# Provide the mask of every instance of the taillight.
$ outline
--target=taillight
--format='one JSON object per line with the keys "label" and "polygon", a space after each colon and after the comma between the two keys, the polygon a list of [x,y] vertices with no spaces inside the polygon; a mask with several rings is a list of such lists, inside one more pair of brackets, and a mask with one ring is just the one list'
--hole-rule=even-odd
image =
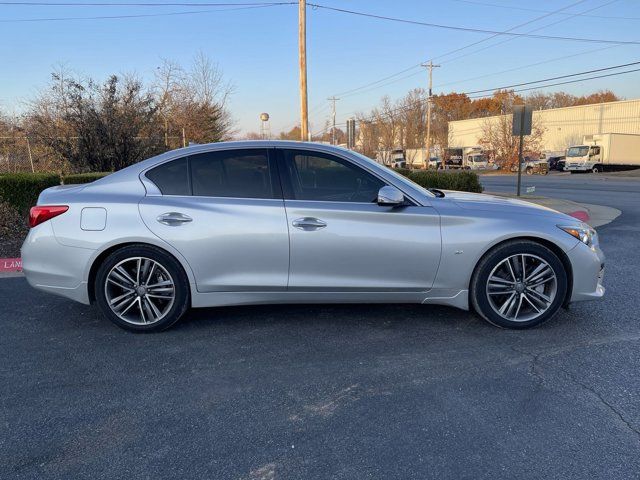
{"label": "taillight", "polygon": [[35,206],[30,209],[29,220],[29,226],[32,228],[48,220],[66,212],[70,207],[63,205],[59,205],[57,206]]}

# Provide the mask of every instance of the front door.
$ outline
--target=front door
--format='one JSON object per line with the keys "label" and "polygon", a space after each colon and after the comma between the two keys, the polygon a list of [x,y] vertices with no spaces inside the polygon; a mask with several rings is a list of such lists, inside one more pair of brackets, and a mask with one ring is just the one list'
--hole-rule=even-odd
{"label": "front door", "polygon": [[396,208],[378,206],[376,202],[378,190],[386,184],[383,180],[347,159],[334,155],[307,150],[281,149],[279,166],[285,194],[285,205],[290,234],[290,266],[289,289],[301,291],[423,291],[432,287],[440,260],[441,250],[440,217],[432,207],[413,205]]}
{"label": "front door", "polygon": [[171,161],[146,172],[146,177],[157,185],[163,195],[145,197],[139,206],[143,221],[153,233],[180,251],[186,258],[194,273],[199,292],[230,291],[272,291],[286,290],[289,264],[289,246],[288,229],[279,180],[268,149],[238,149],[202,153]]}

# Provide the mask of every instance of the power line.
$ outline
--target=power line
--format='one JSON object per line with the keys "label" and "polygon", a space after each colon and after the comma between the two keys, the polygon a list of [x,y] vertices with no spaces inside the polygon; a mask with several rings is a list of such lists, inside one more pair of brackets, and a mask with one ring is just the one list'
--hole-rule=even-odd
{"label": "power line", "polygon": [[[548,13],[548,11],[524,7],[503,4],[499,4],[469,0],[449,0],[449,1],[474,5],[485,6],[505,9],[544,13]],[[611,16],[601,15],[591,15],[584,13],[579,13],[567,12],[565,13],[559,13],[560,15],[585,17],[589,18],[623,20],[640,20],[640,17]]]}
{"label": "power line", "polygon": [[[554,86],[576,83],[589,80],[609,77],[631,73],[640,71],[640,68],[630,70],[583,78],[543,85],[513,90],[513,92],[519,92],[546,88]],[[577,73],[569,74],[561,76],[542,79],[529,82],[525,82],[512,86],[519,86],[530,85],[552,81],[557,79],[574,77],[575,76],[621,68],[627,66],[638,65],[640,62],[634,62]],[[388,112],[380,113],[384,116],[388,116],[393,113],[405,111],[420,105],[424,105],[426,100],[420,100],[410,105],[393,109]],[[461,92],[460,95],[471,95],[483,92],[493,92],[510,88],[510,86],[503,86],[469,92]],[[487,94],[470,96],[470,98],[480,98],[488,96]],[[369,117],[368,120],[371,121],[374,117]],[[357,112],[351,112],[349,115],[355,114]]]}
{"label": "power line", "polygon": [[446,86],[458,84],[503,74],[545,64],[588,54],[618,47],[619,46],[607,46],[601,48],[589,50],[573,54],[556,57],[542,61],[537,62],[508,69],[465,79],[435,85],[435,88],[441,88]]}
{"label": "power line", "polygon": [[477,33],[505,35],[516,37],[533,38],[537,39],[571,41],[577,42],[598,43],[626,45],[640,45],[640,41],[633,41],[602,39],[579,37],[572,37],[541,35],[535,35],[524,33],[491,30],[432,23],[386,16],[357,11],[334,7],[326,6],[320,4],[308,3],[308,5],[316,8],[354,15],[401,23],[444,29]]}
{"label": "power line", "polygon": [[198,14],[202,14],[233,11],[271,7],[276,5],[270,5],[266,4],[264,5],[246,6],[242,7],[201,10],[178,12],[154,13],[146,14],[114,15],[93,16],[85,17],[57,17],[35,18],[9,19],[0,19],[0,23],[14,23],[60,21],[87,20],[100,20],[123,19],[128,19],[154,17],[175,16]]}
{"label": "power line", "polygon": [[290,1],[270,2],[206,2],[202,3],[196,2],[169,2],[165,3],[151,2],[81,2],[77,3],[73,2],[46,2],[24,1],[0,1],[0,5],[13,6],[44,6],[48,7],[52,6],[75,7],[81,6],[86,7],[156,7],[175,6],[198,7],[225,6],[254,6],[277,5],[291,5],[299,3]]}
{"label": "power line", "polygon": [[[386,16],[341,8],[333,7],[315,3],[307,3],[311,7],[353,15],[401,23],[410,24],[434,28],[444,29],[474,33],[494,34],[540,39],[595,43],[601,43],[627,45],[640,45],[640,41],[600,39],[595,38],[540,35],[535,35],[505,31],[501,31],[432,23]],[[124,6],[145,7],[186,6],[188,7],[231,6],[283,5],[293,5],[299,3],[294,1],[282,2],[244,2],[240,3],[220,2],[208,2],[204,3],[190,2],[169,2],[165,3],[151,2],[83,2],[78,3],[70,2],[45,2],[23,1],[0,1],[0,5],[27,6],[65,6],[76,7],[80,6],[93,7],[120,7]]]}
{"label": "power line", "polygon": [[[378,80],[356,88],[340,93],[341,96],[351,96],[357,92],[364,93],[413,77],[421,72],[415,72],[401,77],[386,83],[381,83],[399,76],[422,65],[418,64]],[[547,14],[515,26],[506,31],[510,31],[523,26],[534,22],[555,14],[584,2],[586,0],[580,0],[569,5],[556,10]],[[499,35],[494,35],[487,38],[461,47],[431,58],[431,60],[440,58],[492,39]],[[603,7],[618,0],[613,0],[598,7],[587,10],[587,12]],[[452,61],[467,55],[463,55],[450,60],[443,63]],[[490,48],[500,44],[495,44],[484,48]],[[506,41],[512,40],[512,37]],[[547,25],[542,28],[550,25]]]}
{"label": "power line", "polygon": [[[559,82],[551,84],[544,85],[513,90],[515,93],[543,88],[568,84],[589,80],[609,77],[631,73],[640,72],[640,67],[635,69],[627,70],[625,71],[595,76],[574,80],[563,82]],[[471,96],[470,98],[482,98],[488,95]]]}
{"label": "power line", "polygon": [[[571,8],[585,2],[587,0],[579,0],[575,2],[554,11],[525,22],[517,25],[505,31],[505,33],[511,32],[521,27],[525,26],[561,12],[569,8]],[[445,53],[432,58],[431,60],[438,59],[466,49],[484,42],[489,41],[496,37],[500,36],[502,34],[495,34],[488,37],[455,49],[449,51]],[[530,33],[529,31],[524,33]]]}
{"label": "power line", "polygon": [[[495,47],[514,40],[514,37],[503,40],[497,43],[466,53],[445,61],[441,63],[447,63],[452,62],[487,49]],[[556,21],[530,30],[525,33],[530,33],[534,32],[556,25],[565,21],[567,19],[561,19]],[[583,13],[590,12],[604,7],[617,2],[620,0],[610,0],[610,1],[595,7],[589,9],[584,11]]]}
{"label": "power line", "polygon": [[504,90],[520,86],[529,85],[537,83],[542,83],[559,79],[567,78],[584,75],[626,67],[636,65],[640,65],[640,61],[636,61],[638,62],[634,62],[596,69],[571,74],[548,78],[541,80],[534,81],[508,85],[490,89],[486,89],[467,92],[464,94],[471,95],[484,92],[492,92],[498,90]]}

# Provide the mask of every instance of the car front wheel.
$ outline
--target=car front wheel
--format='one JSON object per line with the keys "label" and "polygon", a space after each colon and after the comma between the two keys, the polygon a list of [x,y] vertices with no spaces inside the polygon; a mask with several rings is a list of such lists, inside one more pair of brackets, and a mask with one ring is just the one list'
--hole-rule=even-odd
{"label": "car front wheel", "polygon": [[538,243],[526,240],[515,240],[501,245],[488,253],[478,264],[472,280],[470,294],[472,306],[478,314],[491,323],[501,327],[519,329],[537,326],[555,316],[563,303],[568,289],[568,277],[563,263],[553,251]]}
{"label": "car front wheel", "polygon": [[177,260],[159,248],[145,245],[132,245],[120,249],[110,254],[99,267],[94,285],[96,302],[102,313],[114,323],[124,329],[137,332],[156,332],[168,328],[181,318],[189,306],[189,284],[186,275]]}

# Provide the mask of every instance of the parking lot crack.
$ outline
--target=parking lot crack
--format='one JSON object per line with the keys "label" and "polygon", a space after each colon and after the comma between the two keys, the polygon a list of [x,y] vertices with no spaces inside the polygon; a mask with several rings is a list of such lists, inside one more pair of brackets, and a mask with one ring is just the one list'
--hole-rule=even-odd
{"label": "parking lot crack", "polygon": [[517,353],[529,357],[529,375],[537,380],[538,388],[540,388],[544,385],[545,381],[544,376],[539,360],[540,355],[542,355],[542,352],[537,353],[533,353],[523,350],[519,349],[514,346],[510,346],[512,350]]}
{"label": "parking lot crack", "polygon": [[591,394],[594,397],[625,425],[626,428],[637,436],[638,440],[640,440],[640,430],[633,425],[615,406],[604,398],[598,391],[579,380],[575,376],[565,369],[560,370],[570,378],[572,382]]}

